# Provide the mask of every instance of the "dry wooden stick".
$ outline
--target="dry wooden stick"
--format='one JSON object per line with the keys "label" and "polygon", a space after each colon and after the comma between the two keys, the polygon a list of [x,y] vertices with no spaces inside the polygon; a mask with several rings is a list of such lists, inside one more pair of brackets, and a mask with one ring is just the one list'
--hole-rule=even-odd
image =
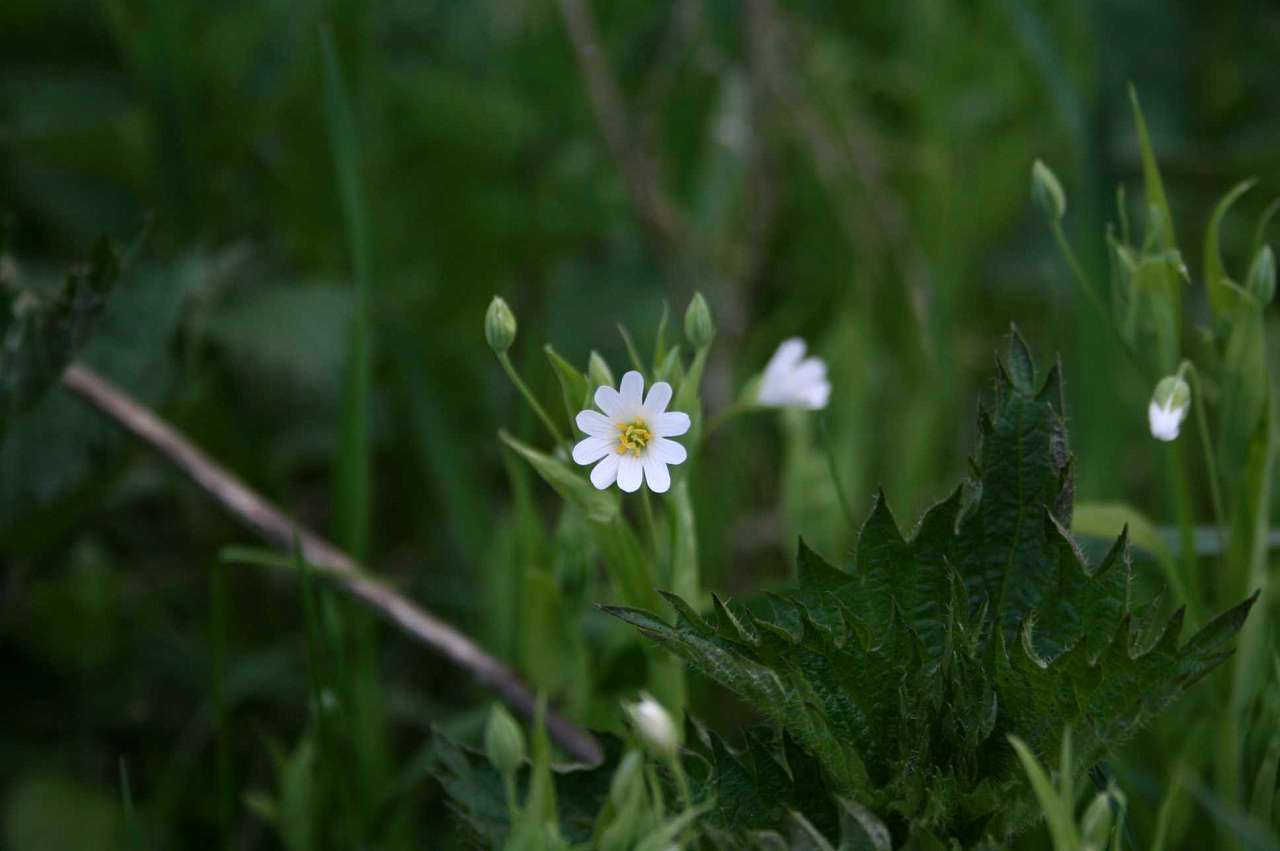
{"label": "dry wooden stick", "polygon": [[[303,558],[320,573],[435,652],[472,674],[481,685],[490,689],[526,718],[534,717],[535,696],[515,671],[489,654],[458,629],[415,604],[386,583],[369,575],[354,559],[283,512],[210,457],[154,413],[83,364],[73,362],[63,374],[62,384],[169,460],[230,513],[277,547],[290,550],[297,540]],[[594,737],[554,710],[547,709],[545,722],[549,735],[568,753],[584,763],[597,764],[603,759],[603,751]]]}

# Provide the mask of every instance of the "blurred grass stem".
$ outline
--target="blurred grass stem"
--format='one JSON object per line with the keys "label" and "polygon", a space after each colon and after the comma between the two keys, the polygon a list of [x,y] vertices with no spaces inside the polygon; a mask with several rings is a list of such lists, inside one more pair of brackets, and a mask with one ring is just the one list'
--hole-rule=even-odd
{"label": "blurred grass stem", "polygon": [[850,501],[842,482],[837,461],[824,414],[817,417],[818,423],[818,429],[823,451],[826,458],[830,475],[843,515],[847,522],[854,523],[856,518]]}
{"label": "blurred grass stem", "polygon": [[642,486],[641,493],[644,514],[655,562],[660,563],[665,561],[661,547],[661,543],[652,502],[652,498],[647,488]]}
{"label": "blurred grass stem", "polygon": [[1098,313],[1100,319],[1109,325],[1111,321],[1110,314],[1083,268],[1065,235],[1059,222],[1055,220],[1050,222],[1050,226],[1061,254],[1066,261],[1077,283],[1086,295],[1091,305]]}

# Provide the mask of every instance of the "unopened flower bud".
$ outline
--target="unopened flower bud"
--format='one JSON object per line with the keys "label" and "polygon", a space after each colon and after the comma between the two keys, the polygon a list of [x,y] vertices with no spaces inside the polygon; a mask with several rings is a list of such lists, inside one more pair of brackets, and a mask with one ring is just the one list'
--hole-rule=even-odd
{"label": "unopened flower bud", "polygon": [[715,328],[708,305],[701,292],[696,292],[689,304],[684,317],[684,327],[686,337],[695,350],[710,347],[715,335]]}
{"label": "unopened flower bud", "polygon": [[1264,305],[1269,304],[1274,296],[1276,279],[1276,264],[1274,254],[1269,246],[1265,246],[1257,254],[1249,270],[1246,285],[1248,290]]}
{"label": "unopened flower bud", "polygon": [[1102,850],[1108,847],[1114,817],[1112,810],[1111,796],[1104,792],[1096,795],[1084,813],[1081,823],[1081,836],[1085,848]]}
{"label": "unopened flower bud", "polygon": [[1178,437],[1181,424],[1188,412],[1191,402],[1191,391],[1189,386],[1179,373],[1162,379],[1157,385],[1150,402],[1148,412],[1150,429],[1154,438],[1163,441],[1173,441]]}
{"label": "unopened flower bud", "polygon": [[642,693],[639,702],[623,705],[640,740],[657,757],[668,760],[676,756],[678,748],[678,735],[672,717],[663,706],[647,693]]}
{"label": "unopened flower bud", "polygon": [[526,753],[524,735],[519,725],[502,704],[494,704],[490,712],[486,725],[484,739],[487,757],[496,770],[504,777],[513,776],[523,761]]}
{"label": "unopened flower bud", "polygon": [[590,354],[588,364],[588,376],[593,386],[615,386],[615,382],[610,368],[604,358],[594,349]]}
{"label": "unopened flower bud", "polygon": [[1054,221],[1062,219],[1066,210],[1066,197],[1061,185],[1054,173],[1041,161],[1037,159],[1033,165],[1031,177],[1031,192],[1034,202]]}
{"label": "unopened flower bud", "polygon": [[644,784],[643,767],[644,763],[641,752],[637,750],[630,750],[623,758],[613,776],[610,787],[610,799],[617,808],[622,809],[632,796],[636,786]]}
{"label": "unopened flower bud", "polygon": [[490,348],[497,354],[503,354],[510,348],[515,338],[517,330],[517,320],[505,300],[498,296],[494,296],[487,311],[485,319],[485,337]]}

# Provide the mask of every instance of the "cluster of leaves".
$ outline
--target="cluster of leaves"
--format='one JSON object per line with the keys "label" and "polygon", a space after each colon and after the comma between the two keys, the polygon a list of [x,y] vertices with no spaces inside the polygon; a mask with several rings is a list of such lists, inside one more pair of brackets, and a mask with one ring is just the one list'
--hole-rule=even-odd
{"label": "cluster of leaves", "polygon": [[0,360],[0,435],[9,420],[32,406],[60,376],[62,371],[87,340],[93,323],[105,307],[108,294],[119,273],[119,261],[106,239],[98,239],[88,260],[70,269],[64,286],[52,293],[39,293],[18,287],[14,263],[7,253],[0,251]]}
{"label": "cluster of leaves", "polygon": [[[896,847],[927,848],[944,841],[966,848],[998,847],[1040,815],[1006,737],[1015,735],[1049,761],[1066,727],[1074,728],[1080,771],[1095,763],[1104,750],[1123,741],[1230,654],[1223,647],[1242,625],[1255,598],[1241,602],[1180,645],[1183,610],[1164,620],[1162,598],[1138,603],[1131,598],[1131,570],[1124,531],[1101,562],[1090,567],[1069,533],[1074,488],[1058,366],[1039,383],[1029,351],[1015,331],[996,386],[994,407],[980,411],[980,441],[971,478],[927,512],[910,538],[903,538],[882,494],[860,533],[855,555],[841,571],[801,544],[798,586],[750,607],[716,598],[711,618],[704,618],[679,596],[666,595],[677,615],[674,625],[633,607],[609,609],[716,681],[738,693],[795,740],[783,758],[787,768],[763,753],[737,765],[726,750],[716,752],[714,821],[736,836],[777,827],[778,807],[759,803],[792,799],[771,787],[819,783],[822,789],[873,813]],[[808,819],[830,829],[838,816],[835,809]],[[794,755],[812,754],[813,767]]]}

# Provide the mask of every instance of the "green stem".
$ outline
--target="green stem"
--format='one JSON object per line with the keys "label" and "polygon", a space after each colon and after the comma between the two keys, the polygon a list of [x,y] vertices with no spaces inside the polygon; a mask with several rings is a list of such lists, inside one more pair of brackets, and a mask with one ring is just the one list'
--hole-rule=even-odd
{"label": "green stem", "polygon": [[1219,539],[1225,559],[1226,553],[1224,534],[1228,527],[1222,498],[1220,481],[1212,445],[1212,440],[1205,411],[1206,403],[1198,371],[1190,360],[1184,360],[1179,368],[1179,374],[1189,375],[1193,391],[1192,406],[1196,413],[1197,425],[1209,480],[1211,497]]}
{"label": "green stem", "polygon": [[510,379],[532,408],[557,444],[568,444],[566,439],[552,419],[541,405],[515,369],[507,353],[497,353],[497,357]]}
{"label": "green stem", "polygon": [[652,762],[646,759],[644,767],[644,774],[650,797],[653,803],[655,813],[659,821],[665,819],[666,809],[662,789]]}
{"label": "green stem", "polygon": [[1202,589],[1197,567],[1194,538],[1194,510],[1185,455],[1181,443],[1168,443],[1168,469],[1175,513],[1179,529],[1180,559],[1188,597],[1185,601],[1192,619],[1198,624],[1203,622],[1199,616],[1203,599]]}
{"label": "green stem", "polygon": [[755,406],[738,401],[733,403],[719,411],[712,419],[705,428],[703,433],[704,437],[708,437],[731,419],[752,409]]}
{"label": "green stem", "polygon": [[1051,228],[1060,251],[1067,263],[1081,289],[1085,292],[1093,306],[1099,311],[1100,317],[1107,321],[1111,320],[1109,314],[1066,238],[1058,221],[1052,221]]}
{"label": "green stem", "polygon": [[830,475],[846,522],[854,524],[855,520],[851,502],[845,491],[839,471],[833,445],[827,428],[825,416],[818,416],[818,428],[823,449],[828,465]]}
{"label": "green stem", "polygon": [[653,509],[653,498],[649,494],[649,488],[640,487],[640,502],[644,504],[644,525],[649,527],[649,544],[653,549],[653,566],[649,572],[649,580],[650,584],[669,580],[666,567],[667,559],[663,557],[662,546],[662,536],[658,535],[658,524]]}
{"label": "green stem", "polygon": [[685,810],[692,809],[693,801],[688,780],[681,763],[679,754],[677,753],[669,759],[669,766],[674,777],[682,805]]}
{"label": "green stem", "polygon": [[[651,497],[647,488],[641,487],[643,510],[653,552],[655,565],[664,563],[663,553],[660,544],[660,539]],[[657,578],[650,576],[651,580]]]}
{"label": "green stem", "polygon": [[508,808],[511,825],[514,827],[518,821],[520,813],[517,798],[517,794],[516,779],[514,774],[510,773],[503,776],[504,792]]}

